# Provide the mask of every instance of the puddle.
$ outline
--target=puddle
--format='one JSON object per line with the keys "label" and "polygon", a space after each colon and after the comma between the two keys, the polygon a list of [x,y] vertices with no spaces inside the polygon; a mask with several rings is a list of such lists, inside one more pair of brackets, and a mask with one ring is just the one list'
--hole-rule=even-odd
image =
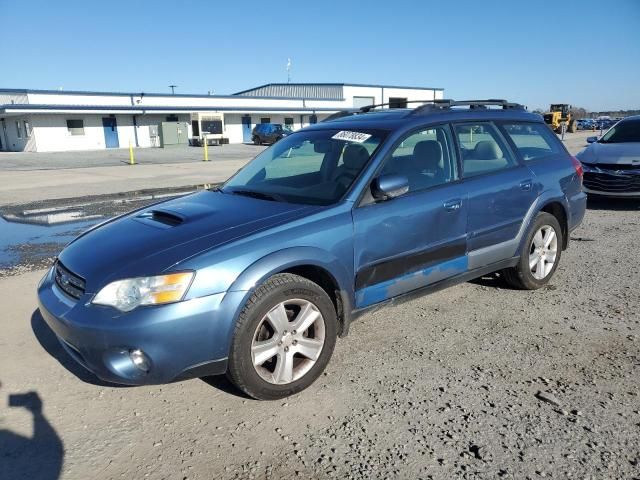
{"label": "puddle", "polygon": [[108,195],[94,196],[43,201],[20,205],[7,206],[0,208],[0,277],[16,274],[48,266],[52,257],[56,256],[67,243],[92,226],[113,217],[150,204],[188,194],[204,188],[209,188],[214,185],[207,184],[191,187],[184,187],[156,190],[145,190]]}
{"label": "puddle", "polygon": [[48,213],[41,213],[20,217],[9,215],[0,217],[0,269],[6,269],[25,264],[39,264],[58,254],[65,245],[85,230],[109,217],[98,215],[83,216],[82,211],[75,210],[66,212]]}

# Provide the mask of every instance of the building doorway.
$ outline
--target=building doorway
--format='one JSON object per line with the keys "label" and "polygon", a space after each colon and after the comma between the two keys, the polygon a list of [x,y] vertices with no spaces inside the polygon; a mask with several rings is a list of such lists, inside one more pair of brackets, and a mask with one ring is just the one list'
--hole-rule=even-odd
{"label": "building doorway", "polygon": [[119,141],[117,129],[117,123],[115,117],[103,117],[102,120],[104,132],[105,140],[105,144],[106,148],[119,148]]}
{"label": "building doorway", "polygon": [[252,140],[251,117],[247,115],[246,115],[242,117],[242,125],[243,143],[251,143]]}
{"label": "building doorway", "polygon": [[8,139],[7,138],[5,119],[1,119],[0,138],[0,150],[4,150],[9,151]]}

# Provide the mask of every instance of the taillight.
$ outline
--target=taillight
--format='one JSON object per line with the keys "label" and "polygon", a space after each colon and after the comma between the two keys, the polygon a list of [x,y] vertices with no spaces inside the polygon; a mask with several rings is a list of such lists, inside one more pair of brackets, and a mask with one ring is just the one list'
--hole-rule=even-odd
{"label": "taillight", "polygon": [[581,163],[576,157],[572,156],[571,155],[571,160],[575,168],[577,175],[582,181],[583,177],[584,171]]}

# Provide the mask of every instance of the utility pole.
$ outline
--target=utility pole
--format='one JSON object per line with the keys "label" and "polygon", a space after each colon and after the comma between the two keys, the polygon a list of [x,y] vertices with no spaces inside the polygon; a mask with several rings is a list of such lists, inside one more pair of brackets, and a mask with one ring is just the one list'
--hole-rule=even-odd
{"label": "utility pole", "polygon": [[175,93],[175,87],[176,89],[177,85],[172,85],[174,84],[170,85],[169,86],[170,89],[171,87],[172,95],[176,94]]}

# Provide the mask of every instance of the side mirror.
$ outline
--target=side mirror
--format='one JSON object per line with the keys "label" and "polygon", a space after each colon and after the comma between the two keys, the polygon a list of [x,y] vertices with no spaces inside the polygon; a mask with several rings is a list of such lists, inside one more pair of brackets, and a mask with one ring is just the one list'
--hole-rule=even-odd
{"label": "side mirror", "polygon": [[589,136],[591,137],[587,137],[586,142],[590,144],[598,141],[598,136]]}
{"label": "side mirror", "polygon": [[388,200],[402,195],[408,192],[409,186],[407,177],[400,175],[385,175],[375,179],[371,186],[372,195],[377,200]]}

